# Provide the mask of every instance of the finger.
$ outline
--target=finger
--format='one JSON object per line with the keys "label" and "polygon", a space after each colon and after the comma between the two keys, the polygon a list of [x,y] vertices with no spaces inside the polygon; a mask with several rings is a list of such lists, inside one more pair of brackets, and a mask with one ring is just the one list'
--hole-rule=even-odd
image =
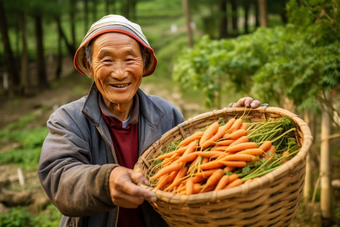
{"label": "finger", "polygon": [[138,185],[139,184],[141,183],[147,185],[151,184],[149,182],[142,173],[138,172],[132,172],[131,174],[131,178],[134,183]]}
{"label": "finger", "polygon": [[249,97],[248,96],[245,100],[244,105],[245,107],[250,108],[251,106],[252,101],[253,103],[253,99]]}
{"label": "finger", "polygon": [[120,206],[126,208],[136,208],[141,204],[144,202],[144,198],[140,197],[137,197],[126,194],[124,194],[124,192],[117,191],[112,197],[112,201],[115,205]]}
{"label": "finger", "polygon": [[261,105],[260,101],[256,100],[254,100],[251,104],[252,109],[253,108],[256,108],[260,106]]}
{"label": "finger", "polygon": [[141,197],[147,200],[152,202],[156,202],[157,200],[157,198],[154,192],[151,191],[141,187],[132,182],[126,182],[126,184],[123,190],[128,194],[132,196]]}

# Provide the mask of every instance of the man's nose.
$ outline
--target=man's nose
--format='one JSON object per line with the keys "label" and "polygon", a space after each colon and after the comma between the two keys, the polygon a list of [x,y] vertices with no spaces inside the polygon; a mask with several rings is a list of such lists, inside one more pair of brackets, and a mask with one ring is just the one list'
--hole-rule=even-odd
{"label": "man's nose", "polygon": [[115,67],[114,67],[112,72],[111,75],[115,78],[121,80],[127,77],[127,73],[125,65],[123,62],[116,62]]}

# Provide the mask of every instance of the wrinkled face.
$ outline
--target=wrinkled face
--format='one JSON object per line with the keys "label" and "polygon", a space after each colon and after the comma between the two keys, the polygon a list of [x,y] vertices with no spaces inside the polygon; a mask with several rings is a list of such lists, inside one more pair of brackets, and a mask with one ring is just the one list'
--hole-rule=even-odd
{"label": "wrinkled face", "polygon": [[121,104],[132,104],[134,96],[140,86],[145,69],[142,56],[138,42],[130,36],[120,33],[107,33],[102,35],[101,35],[94,40],[92,46],[92,68],[87,66],[89,74],[94,80],[103,97],[105,103],[110,102],[110,105]]}

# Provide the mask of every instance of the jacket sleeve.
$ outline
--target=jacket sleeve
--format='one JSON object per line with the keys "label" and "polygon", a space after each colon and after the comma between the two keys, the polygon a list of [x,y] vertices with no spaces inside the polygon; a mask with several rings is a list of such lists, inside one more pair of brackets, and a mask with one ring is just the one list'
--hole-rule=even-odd
{"label": "jacket sleeve", "polygon": [[38,171],[40,181],[44,189],[48,196],[61,213],[67,216],[74,216],[79,217],[92,215],[109,211],[115,207],[110,198],[109,185],[109,175],[112,169],[116,167],[116,164],[109,164],[97,165],[91,164],[90,137],[90,131],[89,126],[84,127],[84,124],[89,124],[83,115],[79,120],[80,113],[75,117],[75,110],[61,108],[52,115],[47,123],[49,131],[42,148]]}

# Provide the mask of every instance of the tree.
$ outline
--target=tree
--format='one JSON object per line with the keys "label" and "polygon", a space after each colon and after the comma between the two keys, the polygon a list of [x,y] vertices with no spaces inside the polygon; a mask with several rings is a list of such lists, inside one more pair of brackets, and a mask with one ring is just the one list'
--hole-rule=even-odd
{"label": "tree", "polygon": [[260,26],[265,27],[269,26],[268,25],[268,17],[267,4],[267,0],[258,0],[259,8],[259,18]]}
{"label": "tree", "polygon": [[11,93],[16,93],[12,91],[14,91],[15,87],[16,86],[20,84],[20,79],[19,74],[16,67],[12,50],[9,39],[6,15],[3,0],[0,0],[0,30],[3,42],[5,52],[6,66],[7,71],[9,76],[9,89]]}

